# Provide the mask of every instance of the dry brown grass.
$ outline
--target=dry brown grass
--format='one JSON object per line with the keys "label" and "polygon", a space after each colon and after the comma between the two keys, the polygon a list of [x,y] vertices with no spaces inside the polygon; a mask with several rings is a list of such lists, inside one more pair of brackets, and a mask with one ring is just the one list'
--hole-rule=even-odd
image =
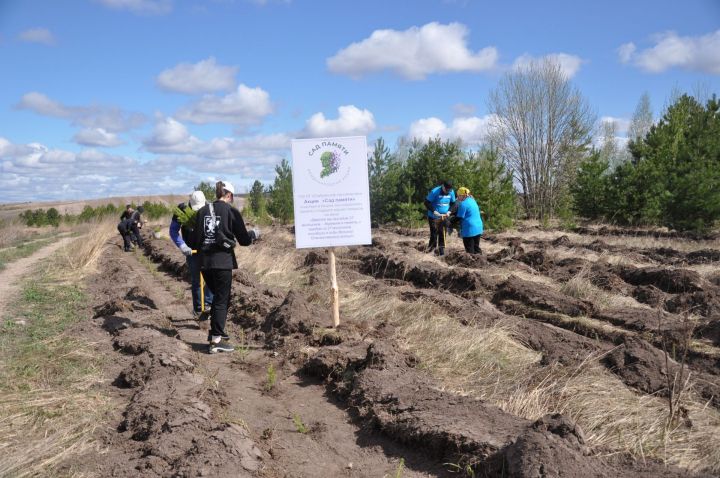
{"label": "dry brown grass", "polygon": [[[577,367],[541,366],[540,355],[520,342],[510,325],[501,322],[489,327],[467,327],[429,301],[404,302],[391,292],[366,291],[368,279],[340,285],[342,319],[373,326],[385,321],[395,325],[395,337],[402,347],[418,356],[422,364],[446,390],[487,400],[510,413],[533,420],[549,413],[566,413],[583,427],[590,445],[614,452],[627,452],[640,459],[651,457],[695,471],[720,472],[720,414],[692,393],[685,395],[683,404],[693,422],[692,428],[682,424],[668,428],[668,400],[632,391],[597,361],[599,357],[591,356]],[[609,294],[591,285],[585,272],[564,286],[543,276],[519,273],[523,278],[544,283],[572,295],[608,305],[623,305],[627,299]],[[267,250],[261,247],[246,257],[264,266],[253,265],[270,277],[295,274],[300,255],[288,248]],[[582,317],[569,319],[600,330],[611,325]],[[411,251],[407,260],[438,260],[433,256]],[[483,272],[498,277],[509,272],[500,268],[489,267]],[[324,304],[327,296],[321,295],[318,300]],[[270,271],[270,261],[275,269]]]}
{"label": "dry brown grass", "polygon": [[68,459],[90,450],[101,451],[95,439],[95,430],[102,425],[109,401],[96,387],[103,382],[101,357],[91,344],[75,337],[69,331],[76,322],[83,319],[84,296],[81,282],[92,271],[114,229],[114,224],[98,224],[91,235],[78,238],[36,267],[24,288],[22,296],[12,306],[16,315],[23,318],[24,326],[10,321],[0,324],[0,341],[2,345],[0,355],[0,476],[56,476],[58,466]]}

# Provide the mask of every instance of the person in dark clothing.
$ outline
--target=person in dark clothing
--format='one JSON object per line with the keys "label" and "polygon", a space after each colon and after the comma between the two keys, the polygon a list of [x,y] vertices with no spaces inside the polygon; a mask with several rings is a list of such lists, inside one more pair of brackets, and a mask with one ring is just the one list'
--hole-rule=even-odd
{"label": "person in dark clothing", "polygon": [[[177,215],[173,214],[169,229],[169,233],[172,240],[185,256],[187,262],[191,285],[193,308],[193,315],[197,320],[202,321],[206,320],[209,316],[213,299],[213,295],[206,283],[203,293],[201,295],[201,277],[199,259],[198,254],[193,254],[193,250],[187,243],[191,241],[191,236],[194,224],[182,225]],[[186,211],[188,207],[193,211],[199,211],[206,203],[206,199],[202,191],[195,191],[190,195],[189,204],[182,203],[177,206],[182,211]],[[203,296],[205,304],[204,311],[202,302]]]}
{"label": "person in dark clothing", "polygon": [[144,211],[143,206],[139,206],[136,210],[132,212],[130,216],[127,220],[128,224],[128,229],[130,237],[131,241],[139,246],[142,246],[143,244],[142,238],[138,229],[142,228],[143,221],[141,216]]}
{"label": "person in dark clothing", "polygon": [[120,221],[130,218],[130,217],[134,211],[134,210],[131,204],[127,204],[125,209],[121,215],[120,217]]}
{"label": "person in dark clothing", "polygon": [[445,244],[444,223],[443,219],[447,216],[456,199],[452,181],[446,180],[431,190],[425,199],[424,204],[427,210],[427,214],[430,231],[430,238],[428,246],[428,252],[434,251],[439,255],[444,255]]}
{"label": "person in dark clothing", "polygon": [[207,284],[213,295],[210,328],[208,337],[209,353],[233,352],[235,348],[226,341],[230,339],[225,332],[225,328],[232,283],[232,270],[238,268],[236,257],[234,251],[235,241],[243,246],[249,246],[260,234],[255,230],[248,232],[240,212],[232,206],[234,195],[234,188],[229,182],[218,181],[216,185],[216,201],[206,205],[197,212],[191,245],[198,250],[200,269]]}

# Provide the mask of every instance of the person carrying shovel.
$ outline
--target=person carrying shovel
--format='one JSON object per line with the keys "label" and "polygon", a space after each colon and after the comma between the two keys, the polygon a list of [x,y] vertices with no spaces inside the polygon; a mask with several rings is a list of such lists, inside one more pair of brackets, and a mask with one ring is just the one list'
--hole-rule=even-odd
{"label": "person carrying shovel", "polygon": [[427,212],[428,221],[430,229],[430,238],[428,248],[428,253],[433,251],[440,256],[444,255],[445,249],[445,235],[444,220],[447,216],[456,199],[452,181],[446,180],[439,185],[433,188],[428,194],[424,202]]}
{"label": "person carrying shovel", "polygon": [[209,318],[211,306],[213,301],[213,295],[208,286],[202,283],[198,256],[193,254],[193,249],[187,244],[191,239],[191,233],[194,227],[195,213],[207,203],[203,191],[194,191],[190,196],[188,203],[180,203],[175,210],[169,228],[169,234],[172,240],[185,256],[190,277],[193,308],[193,316],[196,320],[203,321]]}

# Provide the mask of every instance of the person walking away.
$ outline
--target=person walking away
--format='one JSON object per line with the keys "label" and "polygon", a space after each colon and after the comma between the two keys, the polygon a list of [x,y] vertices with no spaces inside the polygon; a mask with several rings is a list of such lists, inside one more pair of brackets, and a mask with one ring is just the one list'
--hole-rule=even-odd
{"label": "person walking away", "polygon": [[139,230],[142,226],[143,223],[142,214],[144,210],[143,206],[139,206],[130,216],[127,220],[129,224],[128,228],[130,237],[132,241],[139,246],[143,245],[142,237],[141,236]]}
{"label": "person walking away", "polygon": [[461,227],[460,232],[466,252],[473,254],[481,254],[480,241],[484,228],[479,206],[467,187],[460,187],[458,190],[458,200],[459,204],[455,215],[461,222]]}
{"label": "person walking away", "polygon": [[[197,320],[202,321],[207,320],[210,314],[211,306],[213,299],[213,295],[208,286],[204,285],[204,294],[201,295],[201,287],[199,258],[197,254],[193,255],[193,249],[186,243],[192,240],[191,237],[194,225],[194,216],[188,219],[193,222],[182,224],[177,214],[173,214],[169,229],[169,234],[172,240],[185,256],[188,268],[191,286],[193,310],[193,317]],[[181,212],[198,211],[206,204],[206,199],[202,191],[194,191],[190,196],[188,203],[180,203],[177,207]],[[202,301],[204,296],[204,312]]]}
{"label": "person walking away", "polygon": [[259,231],[255,230],[248,232],[240,212],[232,206],[234,195],[234,187],[229,182],[217,181],[216,186],[216,201],[203,206],[197,213],[193,234],[193,244],[199,252],[200,269],[207,284],[213,294],[213,299],[208,340],[209,344],[208,352],[212,354],[220,352],[232,352],[235,348],[228,343],[229,337],[226,333],[225,329],[232,284],[232,270],[238,268],[234,249],[236,242],[243,246],[248,246],[259,237]]}
{"label": "person walking away", "polygon": [[434,251],[439,255],[444,255],[445,243],[445,237],[443,229],[443,218],[448,214],[456,199],[452,181],[446,180],[439,185],[433,188],[428,194],[424,202],[427,212],[428,221],[430,229],[430,238],[428,246],[428,252]]}

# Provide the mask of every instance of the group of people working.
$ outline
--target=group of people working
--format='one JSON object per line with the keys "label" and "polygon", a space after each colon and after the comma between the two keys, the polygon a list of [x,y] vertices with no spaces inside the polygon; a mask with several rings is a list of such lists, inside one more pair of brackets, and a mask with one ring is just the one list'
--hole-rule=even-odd
{"label": "group of people working", "polygon": [[464,244],[465,251],[472,254],[481,254],[480,239],[483,232],[483,223],[479,206],[467,187],[459,187],[456,194],[453,188],[453,181],[447,180],[442,182],[429,192],[424,202],[427,212],[427,216],[430,229],[430,238],[427,252],[434,252],[440,256],[445,255],[446,233],[451,233],[454,228],[459,225],[459,232]]}
{"label": "group of people working", "polygon": [[136,210],[131,204],[128,204],[122,214],[121,213],[120,221],[117,227],[118,231],[121,235],[123,240],[123,248],[125,252],[130,252],[135,245],[142,246],[142,238],[139,231],[143,224],[142,217],[144,210],[143,206],[138,206]]}

